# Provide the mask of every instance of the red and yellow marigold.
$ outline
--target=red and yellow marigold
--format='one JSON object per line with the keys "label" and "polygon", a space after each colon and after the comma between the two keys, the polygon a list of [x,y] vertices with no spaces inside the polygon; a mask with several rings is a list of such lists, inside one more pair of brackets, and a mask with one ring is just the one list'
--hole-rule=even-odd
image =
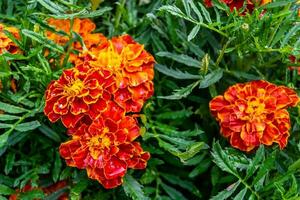
{"label": "red and yellow marigold", "polygon": [[[272,2],[272,0],[220,0],[220,2],[222,2],[226,4],[230,9],[230,11],[233,11],[235,9],[238,11],[246,5],[245,12],[252,12],[256,6],[261,6],[266,4]],[[213,6],[212,1],[213,0],[204,0],[204,2],[207,7],[211,7]]]}
{"label": "red and yellow marigold", "polygon": [[283,86],[277,86],[266,81],[261,80],[259,81],[254,81],[242,84],[237,84],[228,88],[223,95],[215,97],[209,104],[212,115],[216,118],[220,125],[221,129],[221,133],[224,137],[228,138],[232,146],[243,151],[250,151],[261,144],[270,145],[277,142],[282,150],[287,144],[289,135],[290,123],[290,118],[286,108],[295,106],[299,103],[299,98],[294,90]]}
{"label": "red and yellow marigold", "polygon": [[2,24],[0,24],[0,54],[7,52],[8,52],[12,54],[16,54],[21,52],[21,51],[17,45],[6,35],[4,31],[7,31],[11,33],[15,38],[19,40],[20,38],[19,31],[17,28],[13,27],[8,27]]}
{"label": "red and yellow marigold", "polygon": [[86,169],[89,177],[98,181],[107,189],[116,187],[122,184],[122,178],[126,173],[128,168],[137,169],[144,169],[150,156],[148,152],[143,151],[139,143],[134,141],[140,134],[140,130],[135,117],[115,115],[112,119],[108,110],[108,113],[104,112],[103,117],[99,117],[98,119],[93,121],[91,125],[82,124],[72,135],[72,139],[60,145],[60,155],[66,160],[67,165],[81,169]]}
{"label": "red and yellow marigold", "polygon": [[139,112],[141,109],[145,101],[153,95],[153,89],[154,65],[155,61],[152,55],[145,50],[143,45],[136,42],[128,35],[124,35],[119,37],[115,37],[102,44],[88,52],[84,52],[74,65],[88,64],[91,68],[104,69],[110,71],[116,80],[110,89],[114,97],[114,101],[120,105],[128,112]]}
{"label": "red and yellow marigold", "polygon": [[[111,98],[111,93],[106,89],[114,83],[113,77],[110,71],[104,70],[98,70],[89,68],[82,65],[83,66],[65,70],[59,79],[50,83],[46,91],[46,96],[45,94],[46,102],[44,112],[51,122],[55,122],[60,119],[66,128],[74,128],[78,121],[86,115],[93,119],[97,118],[101,113],[102,111],[106,110]],[[118,114],[122,115],[122,112]]]}

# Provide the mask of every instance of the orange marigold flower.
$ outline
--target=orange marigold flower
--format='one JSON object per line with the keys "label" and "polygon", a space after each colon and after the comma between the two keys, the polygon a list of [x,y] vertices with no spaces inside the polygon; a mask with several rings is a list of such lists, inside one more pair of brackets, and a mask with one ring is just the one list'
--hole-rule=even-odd
{"label": "orange marigold flower", "polygon": [[19,31],[17,28],[11,27],[6,27],[5,25],[1,24],[0,25],[0,54],[5,53],[3,52],[8,52],[12,54],[16,54],[21,52],[21,51],[17,45],[5,34],[4,30],[5,30],[11,33],[16,39],[20,39]]}
{"label": "orange marigold flower", "polygon": [[153,95],[153,84],[152,80],[154,76],[154,65],[155,61],[153,56],[145,50],[143,45],[137,43],[128,35],[124,35],[119,37],[115,37],[99,46],[91,51],[85,52],[81,55],[81,59],[74,65],[79,65],[83,63],[87,64],[93,68],[104,69],[111,71],[115,78],[115,82],[110,89],[115,101],[120,105],[128,112],[139,112],[141,109],[145,101]]}
{"label": "orange marigold flower", "polygon": [[[91,33],[95,30],[96,26],[90,19],[80,19],[76,18],[73,23],[72,30],[72,31],[77,33],[82,37],[86,47],[90,48],[97,45],[103,41],[106,41],[106,37],[102,35],[104,34],[98,33]],[[48,20],[48,24],[55,27],[57,31],[62,31],[68,34],[70,34],[71,30],[71,24],[69,19],[57,19],[51,18]],[[69,37],[64,35],[60,35],[57,33],[52,32],[47,30],[46,35],[47,37],[57,43],[57,44],[64,45],[69,41]],[[82,48],[80,43],[79,42],[75,42],[74,44],[74,48],[78,50]]]}
{"label": "orange marigold flower", "polygon": [[[60,118],[65,127],[69,128],[73,128],[84,115],[89,115],[93,119],[97,118],[99,114],[107,108],[107,105],[111,98],[111,93],[106,89],[113,84],[113,78],[111,72],[106,70],[97,70],[82,66],[66,70],[65,70],[59,79],[50,83],[45,93],[46,103],[44,112],[51,122],[55,122]],[[123,110],[120,108],[117,114],[122,115]]]}
{"label": "orange marigold flower", "polygon": [[259,81],[254,81],[243,84],[237,84],[228,88],[223,96],[216,96],[209,104],[212,115],[216,118],[220,125],[222,135],[230,140],[231,145],[234,147],[244,151],[250,151],[261,144],[272,145],[273,142],[278,143],[281,149],[285,147],[289,136],[290,122],[289,114],[286,110],[286,108],[297,105],[299,101],[299,97],[297,96],[296,92],[291,89],[284,86],[277,86],[266,81],[261,80]]}
{"label": "orange marigold flower", "polygon": [[149,152],[144,152],[139,143],[134,141],[140,134],[138,125],[135,118],[128,116],[122,116],[116,115],[111,118],[109,109],[103,116],[93,121],[91,125],[82,124],[72,135],[72,139],[60,145],[60,155],[66,160],[67,165],[81,169],[86,168],[88,176],[99,181],[107,189],[116,187],[122,183],[122,178],[125,174],[128,168],[139,169],[144,169],[150,156]]}

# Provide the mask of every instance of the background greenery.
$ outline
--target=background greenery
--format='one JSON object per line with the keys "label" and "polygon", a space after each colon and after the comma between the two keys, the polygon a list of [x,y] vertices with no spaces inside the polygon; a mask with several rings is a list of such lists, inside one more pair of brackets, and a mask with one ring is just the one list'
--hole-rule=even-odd
{"label": "background greenery", "polygon": [[[277,0],[244,16],[239,16],[237,12],[231,13],[226,6],[214,1],[215,7],[207,9],[202,1],[192,0],[123,0],[117,1],[82,0],[0,0],[0,22],[17,27],[21,30],[22,40],[17,42],[25,54],[13,55],[6,53],[0,55],[0,76],[4,87],[0,95],[0,108],[6,114],[0,114],[0,200],[5,199],[18,188],[30,183],[34,186],[47,186],[59,180],[68,180],[69,186],[45,197],[38,190],[22,194],[21,199],[31,199],[35,198],[56,199],[59,194],[69,190],[71,199],[159,199],[163,200],[200,199],[299,199],[300,187],[300,133],[299,107],[290,111],[292,126],[290,139],[286,148],[282,152],[276,145],[266,148],[262,146],[255,152],[244,153],[229,147],[229,143],[220,136],[218,125],[209,113],[208,102],[218,94],[222,94],[227,87],[235,83],[258,79],[264,79],[277,84],[284,84],[296,89],[299,84],[299,77],[296,70],[289,70],[288,66],[295,66],[288,59],[291,54],[299,57],[300,35],[300,24],[295,0]],[[42,113],[44,102],[43,95],[49,81],[59,77],[63,69],[71,67],[68,63],[59,64],[58,58],[67,51],[68,46],[62,47],[49,42],[44,36],[46,30],[53,30],[45,20],[50,17],[62,19],[79,18],[92,18],[97,25],[97,32],[101,32],[108,37],[129,33],[156,57],[155,94],[145,105],[140,119],[144,132],[141,141],[145,150],[150,151],[152,157],[145,171],[130,171],[125,178],[123,186],[112,190],[105,190],[95,181],[89,180],[84,171],[67,167],[57,151],[60,143],[66,140],[65,128],[59,123],[51,124]],[[17,80],[17,92],[10,91],[10,78]],[[50,53],[47,57],[43,56],[46,49],[50,49]],[[78,35],[68,35],[75,40],[79,40]],[[57,62],[48,62],[55,58]],[[260,16],[265,9],[265,14]]]}

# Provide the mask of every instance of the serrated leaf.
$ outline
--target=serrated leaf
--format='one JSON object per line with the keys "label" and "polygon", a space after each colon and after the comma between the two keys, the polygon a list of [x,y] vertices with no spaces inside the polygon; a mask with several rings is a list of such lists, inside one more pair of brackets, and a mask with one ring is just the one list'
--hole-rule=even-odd
{"label": "serrated leaf", "polygon": [[273,167],[274,169],[275,157],[276,159],[275,152],[272,153],[272,154],[268,156],[260,166],[259,171],[258,170],[257,174],[252,183],[252,185],[254,185],[258,183],[260,179],[262,179]]}
{"label": "serrated leaf", "polygon": [[10,113],[15,114],[27,112],[29,111],[21,107],[19,107],[12,105],[6,103],[0,102],[0,110],[4,111],[6,113]]}
{"label": "serrated leaf", "polygon": [[172,187],[169,186],[163,183],[161,183],[162,188],[164,189],[167,194],[172,198],[170,199],[177,200],[187,200],[187,198],[180,192]]}
{"label": "serrated leaf", "polygon": [[3,195],[9,195],[15,193],[15,190],[14,190],[7,186],[2,184],[0,184],[0,194]]}
{"label": "serrated leaf", "polygon": [[13,152],[9,152],[6,157],[6,162],[5,166],[4,171],[6,175],[10,173],[13,167],[15,160],[15,153]]}
{"label": "serrated leaf", "polygon": [[220,169],[234,175],[236,175],[238,174],[235,168],[231,162],[230,161],[228,157],[222,149],[219,143],[217,142],[216,141],[213,145],[213,150],[212,152],[213,160]]}
{"label": "serrated leaf", "polygon": [[56,142],[60,142],[61,140],[61,139],[58,133],[57,133],[50,128],[44,124],[40,124],[42,125],[38,127],[39,131],[41,131],[43,134]]}
{"label": "serrated leaf", "polygon": [[56,51],[61,52],[59,53],[64,53],[64,51],[63,47],[57,44],[51,40],[50,40],[47,38],[37,33],[30,30],[24,29],[23,28],[21,32],[26,36],[44,45],[44,46]]}
{"label": "serrated leaf", "polygon": [[124,178],[123,188],[127,196],[132,198],[134,200],[149,200],[149,198],[145,196],[145,195],[142,189],[144,187],[134,179],[131,175],[127,174],[126,174]]}
{"label": "serrated leaf", "polygon": [[203,18],[201,13],[197,7],[194,3],[193,0],[189,1],[190,4],[192,9],[196,14],[200,23],[203,23]]}
{"label": "serrated leaf", "polygon": [[193,157],[203,149],[208,147],[207,146],[204,142],[195,142],[195,143],[187,148],[185,152],[179,153],[177,156],[180,158],[181,162],[184,162],[189,159]]}
{"label": "serrated leaf", "polygon": [[53,168],[52,173],[52,178],[54,182],[57,182],[58,181],[61,170],[62,164],[60,157],[60,155],[57,151],[55,154],[55,159]]}
{"label": "serrated leaf", "polygon": [[19,116],[11,115],[4,114],[0,114],[0,121],[7,121],[16,120],[20,118]]}
{"label": "serrated leaf", "polygon": [[186,18],[187,20],[187,16],[177,7],[172,5],[165,5],[161,7],[160,6],[159,10],[164,11],[166,11],[175,16],[177,16],[181,18]]}
{"label": "serrated leaf", "polygon": [[184,64],[184,65],[193,67],[198,68],[201,66],[201,62],[189,56],[182,54],[178,54],[169,52],[165,52],[164,51],[156,53],[157,56],[162,57],[166,57],[171,59],[177,62]]}
{"label": "serrated leaf", "polygon": [[112,8],[110,7],[104,7],[97,10],[91,12],[86,9],[84,9],[76,13],[68,14],[63,14],[49,15],[52,17],[58,19],[62,19],[79,18],[91,18],[100,16],[107,12],[112,10]]}
{"label": "serrated leaf", "polygon": [[10,133],[10,131],[9,133],[8,131],[0,135],[0,148],[1,148],[6,145],[8,138],[8,137]]}
{"label": "serrated leaf", "polygon": [[166,96],[158,96],[158,98],[164,99],[175,100],[184,98],[188,96],[192,91],[199,83],[199,81],[195,82],[191,84],[186,87],[180,89],[176,89],[173,93],[172,95]]}
{"label": "serrated leaf", "polygon": [[247,188],[245,188],[239,192],[235,197],[233,200],[239,200],[244,199],[245,196],[247,192]]}
{"label": "serrated leaf", "polygon": [[51,11],[51,12],[57,14],[66,12],[65,11],[65,9],[59,5],[55,3],[50,0],[37,0],[37,2],[38,2],[44,7],[48,10]]}
{"label": "serrated leaf", "polygon": [[155,69],[164,74],[171,77],[178,79],[200,79],[200,76],[198,75],[194,75],[187,72],[183,72],[177,69],[175,69],[169,68],[163,65],[157,64],[155,64]]}
{"label": "serrated leaf", "polygon": [[255,156],[251,162],[248,168],[247,169],[247,174],[245,178],[245,180],[246,180],[254,174],[254,173],[258,167],[260,162],[263,160],[264,156],[264,147],[262,144],[256,152]]}
{"label": "serrated leaf", "polygon": [[208,74],[202,79],[200,83],[199,88],[206,88],[215,83],[219,81],[223,76],[223,71],[222,69],[218,69]]}
{"label": "serrated leaf", "polygon": [[196,36],[199,31],[201,27],[200,25],[198,25],[194,26],[194,27],[189,34],[187,39],[189,40],[187,41],[190,41]]}
{"label": "serrated leaf", "polygon": [[224,200],[231,196],[235,191],[240,184],[239,180],[238,182],[235,183],[228,187],[224,190],[220,192],[215,196],[209,199],[212,200]]}
{"label": "serrated leaf", "polygon": [[27,122],[19,124],[15,127],[15,130],[22,132],[27,132],[25,131],[33,130],[37,128],[41,125],[36,119],[35,121]]}
{"label": "serrated leaf", "polygon": [[205,7],[206,6],[203,6],[199,1],[198,4],[200,7],[202,11],[202,13],[204,16],[204,17],[208,23],[212,23],[212,21],[209,13]]}

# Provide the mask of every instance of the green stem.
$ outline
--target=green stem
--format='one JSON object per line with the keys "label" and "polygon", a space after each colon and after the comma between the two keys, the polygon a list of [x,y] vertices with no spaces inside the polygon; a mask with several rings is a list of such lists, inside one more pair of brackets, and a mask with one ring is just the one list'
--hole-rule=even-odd
{"label": "green stem", "polygon": [[115,22],[114,26],[115,30],[119,27],[120,20],[122,15],[122,11],[124,7],[126,0],[121,0],[121,1],[118,6],[117,9],[116,13]]}
{"label": "green stem", "polygon": [[[278,23],[274,31],[273,31],[271,36],[268,42],[268,46],[270,46],[277,32],[277,31],[282,23],[282,22],[285,17],[286,16],[282,16],[278,21]],[[292,4],[288,4],[284,9],[285,11],[290,9],[291,5]]]}

